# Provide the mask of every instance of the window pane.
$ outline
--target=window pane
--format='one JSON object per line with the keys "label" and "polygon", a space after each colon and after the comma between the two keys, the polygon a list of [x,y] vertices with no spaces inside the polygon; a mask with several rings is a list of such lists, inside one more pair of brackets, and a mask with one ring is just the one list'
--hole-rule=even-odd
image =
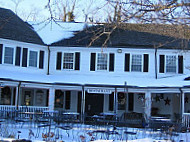
{"label": "window pane", "polygon": [[35,51],[30,51],[29,60],[29,66],[33,67],[37,67],[37,52]]}
{"label": "window pane", "polygon": [[13,57],[14,49],[10,47],[5,47],[5,54],[4,59],[4,63],[9,64],[13,64]]}
{"label": "window pane", "polygon": [[74,61],[74,53],[64,53],[63,64],[63,69],[73,69]]}
{"label": "window pane", "polygon": [[102,54],[104,53],[98,53],[97,66],[97,70],[107,70],[107,64],[108,58],[107,60],[108,57],[106,53]]}
{"label": "window pane", "polygon": [[142,55],[132,55],[132,62],[131,71],[135,71],[140,72],[142,71]]}
{"label": "window pane", "polygon": [[166,56],[166,72],[175,73],[176,73],[176,56]]}

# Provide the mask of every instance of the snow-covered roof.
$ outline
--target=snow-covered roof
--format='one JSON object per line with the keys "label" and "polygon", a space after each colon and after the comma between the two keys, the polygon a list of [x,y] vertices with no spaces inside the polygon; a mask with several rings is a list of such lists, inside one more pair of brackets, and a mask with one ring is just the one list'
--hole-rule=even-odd
{"label": "snow-covered roof", "polygon": [[1,70],[0,71],[0,78],[4,79],[8,79],[20,81],[25,81],[43,83],[57,84],[61,83],[70,84],[77,84],[84,85],[89,84],[98,85],[96,84],[103,85],[108,85],[112,86],[113,84],[117,86],[117,85],[121,85],[122,86],[126,81],[128,86],[143,87],[180,87],[189,86],[190,82],[190,81],[184,81],[184,79],[189,75],[182,75],[171,77],[155,79],[156,78],[139,77],[131,76],[133,77],[128,76],[128,77],[113,76],[91,75],[84,75],[84,74],[79,76],[78,74],[66,75],[63,76],[58,74],[56,75],[49,75],[34,73],[23,73],[25,72],[19,73],[15,71]]}
{"label": "snow-covered roof", "polygon": [[[29,22],[30,26],[31,25],[41,38],[45,44],[49,45],[53,43],[61,40],[70,38],[74,36],[74,32],[83,30],[87,25],[86,23],[80,23],[70,22],[52,21],[47,21],[43,22]],[[89,23],[88,26],[90,26]]]}

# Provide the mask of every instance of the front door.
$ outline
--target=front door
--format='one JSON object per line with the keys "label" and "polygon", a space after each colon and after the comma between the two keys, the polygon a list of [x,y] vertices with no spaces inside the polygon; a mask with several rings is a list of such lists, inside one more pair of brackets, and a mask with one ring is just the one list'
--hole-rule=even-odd
{"label": "front door", "polygon": [[104,95],[105,94],[96,94],[86,93],[85,101],[86,99],[85,106],[85,111],[88,117],[89,116],[97,115],[102,112],[103,112]]}

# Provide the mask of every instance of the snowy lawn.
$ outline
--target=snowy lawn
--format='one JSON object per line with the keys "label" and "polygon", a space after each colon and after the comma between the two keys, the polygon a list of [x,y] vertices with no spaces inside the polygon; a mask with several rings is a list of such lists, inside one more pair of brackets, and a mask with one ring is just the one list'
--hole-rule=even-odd
{"label": "snowy lawn", "polygon": [[[121,142],[127,142],[125,141],[132,142],[173,142],[171,141],[180,142],[188,142],[190,138],[190,134],[188,133],[175,133],[169,134],[171,133],[157,131],[153,131],[150,129],[131,128],[123,127],[118,127],[116,128],[112,126],[96,126],[80,124],[62,124],[56,125],[55,123],[51,125],[51,127],[49,127],[49,125],[44,124],[30,123],[31,122],[23,123],[16,123],[12,121],[9,121],[1,123],[0,132],[0,140],[13,141],[11,140],[20,139],[24,139],[34,141],[53,141],[62,142],[60,141],[69,142],[88,142],[92,141],[99,142],[110,142],[114,141]],[[45,127],[40,127],[40,126],[44,126]]]}

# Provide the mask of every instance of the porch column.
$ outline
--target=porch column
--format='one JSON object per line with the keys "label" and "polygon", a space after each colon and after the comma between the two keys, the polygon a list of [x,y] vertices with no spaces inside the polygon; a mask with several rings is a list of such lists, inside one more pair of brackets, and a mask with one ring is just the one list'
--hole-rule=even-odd
{"label": "porch column", "polygon": [[54,106],[55,96],[55,88],[51,87],[49,90],[49,110],[54,110]]}
{"label": "porch column", "polygon": [[19,87],[16,87],[16,91],[15,104],[16,108],[18,105],[18,98],[19,94],[18,96],[19,92]]}
{"label": "porch column", "polygon": [[1,98],[2,88],[0,86],[0,101],[1,103]]}
{"label": "porch column", "polygon": [[145,117],[146,121],[148,121],[151,115],[151,92],[149,91],[148,90],[145,94],[145,108],[144,113],[145,111],[145,116],[146,118]]}
{"label": "porch column", "polygon": [[18,110],[19,102],[20,90],[21,82],[19,82],[18,86],[16,88],[16,92],[15,105],[17,110]]}
{"label": "porch column", "polygon": [[117,93],[117,88],[115,88],[114,97],[114,113],[117,114],[118,106]]}
{"label": "porch column", "polygon": [[182,117],[180,118],[183,118],[184,112],[184,99],[185,101],[184,97],[185,99],[185,94],[182,90],[181,92],[181,115]]}
{"label": "porch column", "polygon": [[85,90],[83,85],[82,89],[82,93],[81,106],[81,120],[84,124],[85,114]]}

